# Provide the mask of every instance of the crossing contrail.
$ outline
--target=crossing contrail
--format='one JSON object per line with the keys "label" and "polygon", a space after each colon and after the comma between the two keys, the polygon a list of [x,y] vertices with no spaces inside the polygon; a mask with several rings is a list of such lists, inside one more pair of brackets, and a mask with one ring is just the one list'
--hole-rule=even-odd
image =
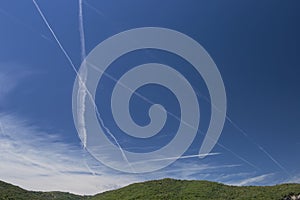
{"label": "crossing contrail", "polygon": [[[119,84],[123,87],[129,90],[142,99],[151,104],[155,104],[153,102],[142,95],[135,91],[132,91],[131,89],[121,82],[117,80],[113,77],[107,73],[100,70],[95,66],[94,66],[90,63],[88,64],[94,68],[94,69],[99,71],[118,84]],[[231,150],[227,147],[217,142],[217,145],[231,153],[236,157],[245,163],[253,167],[254,168],[259,170],[259,168],[255,165],[249,161]],[[103,17],[107,20],[108,20],[102,12],[87,2],[85,0],[84,4],[89,8],[94,11],[102,17]],[[169,111],[166,111],[169,115],[173,117],[179,121],[181,121],[186,125],[192,128],[196,128],[194,127],[187,123],[183,120],[179,119],[179,117]],[[211,105],[215,108],[219,110],[219,109],[214,106],[216,105]],[[207,97],[204,96],[206,99],[207,101]],[[195,93],[199,96],[197,92]],[[212,139],[211,137],[210,139]],[[208,101],[209,103],[209,100]]]}
{"label": "crossing contrail", "polygon": [[51,27],[48,22],[43,13],[38,5],[35,0],[32,0],[35,6],[43,20],[46,25],[50,31],[55,40],[59,46],[61,50],[69,62],[72,67],[78,78],[80,83],[84,86],[87,93],[94,107],[98,118],[101,124],[112,138],[115,142],[119,149],[124,159],[132,170],[133,171],[134,171],[129,161],[128,160],[124,151],[113,134],[111,133],[107,127],[105,127],[104,123],[101,117],[94,100],[93,97],[86,87],[85,83],[82,81],[81,77],[78,72],[70,57],[64,48],[59,40]]}
{"label": "crossing contrail", "polygon": [[292,176],[283,165],[280,164],[271,154],[266,151],[263,147],[259,146],[260,150],[264,152],[273,162],[277,164],[277,166],[281,169],[290,177],[292,177]]}
{"label": "crossing contrail", "polygon": [[[251,139],[251,137],[241,128],[226,114],[226,120],[236,129],[244,136],[253,144],[269,158],[274,164],[290,177],[291,177],[291,175],[285,167],[279,162],[269,153],[259,144]],[[211,103],[209,99],[204,95],[199,92],[196,92],[197,95],[202,98],[209,103]],[[211,105],[220,112],[223,112],[219,109],[215,106],[215,105]]]}
{"label": "crossing contrail", "polygon": [[[127,89],[147,102],[151,104],[154,104],[154,102],[153,102],[141,94],[137,93],[139,92],[134,91],[129,87],[125,84],[115,78],[106,72],[102,70],[101,70],[96,66],[91,63],[88,63],[93,69],[102,73],[107,77],[118,84]],[[216,141],[216,144],[227,151],[231,153],[236,157],[245,163],[249,165],[258,170],[260,170],[257,166],[241,156],[231,150],[227,147]],[[196,128],[191,125],[183,120],[182,120],[177,116],[171,112],[170,111],[166,111],[169,115],[180,121],[191,128],[195,129],[196,131]],[[208,136],[208,138],[214,141],[215,141],[214,139]],[[204,156],[199,154],[198,157],[204,157]],[[198,95],[197,91],[196,94]],[[203,133],[201,134],[206,134],[204,133]]]}
{"label": "crossing contrail", "polygon": [[43,20],[46,25],[50,31],[55,40],[59,46],[61,50],[67,59],[68,61],[71,65],[74,71],[77,73],[77,71],[74,64],[73,63],[71,59],[67,53],[58,39],[56,35],[52,29],[44,15],[38,5],[35,0],[32,0],[35,6]]}
{"label": "crossing contrail", "polygon": [[[85,43],[85,37],[83,19],[83,9],[82,0],[78,0],[79,6],[79,16],[78,14],[79,26],[80,41],[81,49],[81,61],[83,66],[83,70],[81,74],[81,76],[82,82],[79,82],[77,99],[79,103],[78,112],[77,114],[79,127],[78,128],[78,134],[82,141],[83,149],[86,149],[87,141],[87,134],[85,120],[84,113],[85,115],[85,104],[87,93],[87,89],[85,86],[87,80],[88,72],[85,65],[86,52]],[[94,176],[95,172],[91,169],[86,161],[86,158],[84,153],[84,164],[90,173]]]}
{"label": "crossing contrail", "polygon": [[[109,130],[108,128],[104,126],[104,123],[102,119],[95,103],[92,96],[86,87],[85,83],[87,76],[87,72],[83,71],[82,75],[79,75],[71,59],[65,50],[54,32],[42,12],[35,0],[32,0],[40,15],[45,23],[52,34],[55,40],[71,65],[73,69],[78,77],[80,84],[78,96],[80,103],[85,102],[87,94],[94,105],[96,112],[97,116],[102,126],[106,131],[113,139],[120,150],[123,156],[125,161],[131,166],[127,158],[125,153],[115,137]],[[85,59],[85,46],[84,35],[83,22],[82,7],[83,3],[82,0],[79,0],[79,17],[80,23],[79,21],[81,44],[81,56],[83,59],[85,65],[84,57]],[[255,165],[240,156],[232,151],[230,149],[219,143],[216,143],[221,147],[230,152],[238,158],[248,164],[257,169],[259,169]],[[81,115],[81,118],[78,120],[84,123],[80,124],[82,125],[83,146],[86,147],[86,133],[84,121],[84,115]],[[260,149],[278,166],[282,169],[285,168],[278,162],[269,154],[261,147],[259,146]],[[82,106],[84,107],[79,108],[79,113],[84,113],[86,107]],[[232,120],[226,115],[226,119],[232,124]],[[178,117],[171,113],[167,112],[177,119]],[[245,132],[240,132],[246,136]],[[147,101],[151,101],[148,98]],[[104,71],[103,73],[107,75]],[[212,106],[216,108],[213,104]],[[115,82],[119,83],[118,81]],[[85,104],[80,104],[83,105]],[[288,170],[283,170],[286,171]]]}
{"label": "crossing contrail", "polygon": [[259,144],[251,139],[249,135],[233,121],[232,121],[230,117],[226,115],[226,119],[241,133],[250,141],[255,145],[256,145],[258,149],[262,151],[269,159],[273,161],[273,163],[290,177],[291,177],[291,175],[283,165],[281,164],[269,153]]}

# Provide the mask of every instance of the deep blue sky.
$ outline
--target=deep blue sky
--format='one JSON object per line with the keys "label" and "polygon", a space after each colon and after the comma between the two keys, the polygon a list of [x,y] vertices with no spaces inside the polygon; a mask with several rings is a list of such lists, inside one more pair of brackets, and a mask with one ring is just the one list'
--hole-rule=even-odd
{"label": "deep blue sky", "polygon": [[[207,158],[205,162],[215,164],[238,164],[243,165],[237,170],[216,172],[216,175],[229,173],[250,172],[254,176],[269,174],[275,175],[269,180],[261,184],[270,184],[292,180],[299,176],[300,130],[300,67],[299,52],[300,40],[299,13],[300,5],[299,1],[265,1],[156,1],[100,1],[84,0],[84,23],[87,54],[102,41],[111,36],[128,29],[151,26],[170,28],[181,32],[193,38],[203,46],[214,60],[222,76],[226,88],[228,115],[233,124],[227,119],[219,142],[233,152],[230,152],[217,145],[213,151],[222,153],[217,157]],[[0,74],[1,82],[0,113],[13,113],[50,134],[58,132],[64,142],[80,147],[80,141],[77,135],[72,116],[72,90],[76,75],[31,1],[7,1],[0,2]],[[78,1],[36,1],[77,68],[81,65],[78,19]],[[123,72],[117,66],[133,66],[151,61],[174,65],[189,65],[173,55],[158,51],[140,51],[124,56],[114,63],[115,68],[110,68],[110,73],[117,77]],[[204,98],[199,98],[202,107],[201,130],[206,131],[210,112],[209,104]],[[136,112],[136,121],[141,124],[146,123],[148,119],[142,117],[144,103],[133,97],[132,101],[139,109],[132,108],[132,112]],[[208,98],[208,92],[200,77],[194,81],[196,89]],[[202,138],[200,134],[186,154],[196,154]],[[150,86],[141,90],[141,94],[150,89],[150,98],[159,99],[155,94],[155,89],[164,92],[163,88]],[[101,99],[101,87],[108,90],[112,86],[100,85],[97,97],[97,104],[105,103],[105,99]],[[105,106],[102,110],[106,122],[113,122]],[[167,91],[162,102],[168,103],[169,99],[174,99],[171,93]],[[169,107],[178,114],[178,106],[175,100]],[[144,144],[133,140],[126,145],[138,145]],[[239,156],[255,165],[257,169],[243,161]],[[183,71],[188,77],[193,71]],[[170,124],[176,125],[176,121],[169,119]],[[263,148],[270,156],[266,155],[259,147]],[[197,172],[190,177],[198,178]],[[191,159],[191,163],[200,161]],[[166,127],[170,132],[174,129]],[[120,139],[125,138],[119,134]]]}

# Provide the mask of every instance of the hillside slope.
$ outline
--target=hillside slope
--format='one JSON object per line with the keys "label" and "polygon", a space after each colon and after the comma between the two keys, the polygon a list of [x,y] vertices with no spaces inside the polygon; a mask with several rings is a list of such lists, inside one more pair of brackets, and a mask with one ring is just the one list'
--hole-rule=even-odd
{"label": "hillside slope", "polygon": [[107,192],[94,196],[91,200],[105,200],[122,199],[126,200],[133,199],[184,199],[191,200],[195,199],[200,200],[211,199],[215,200],[236,199],[248,199],[246,200],[254,199],[258,200],[259,199],[274,199],[278,200],[289,194],[293,193],[297,194],[300,193],[300,184],[286,184],[274,186],[267,186],[263,187],[259,186],[251,186],[245,187],[229,186],[213,182],[205,181],[187,181],[168,179],[164,179],[162,180],[152,181],[141,183],[133,184],[123,188],[116,190]]}
{"label": "hillside slope", "polygon": [[161,180],[151,181],[133,184],[117,190],[105,192],[94,196],[79,196],[67,193],[57,192],[30,192],[9,184],[0,181],[0,200],[76,200],[126,200],[149,199],[153,200],[170,199],[184,199],[191,200],[195,199],[199,200],[214,199],[212,200],[241,199],[245,199],[249,200],[253,199],[260,200],[279,200],[292,193],[295,194],[300,194],[300,184],[287,184],[272,186],[250,186],[244,187],[230,186],[213,182],[205,181],[191,181],[168,179]]}
{"label": "hillside slope", "polygon": [[28,191],[16,186],[0,181],[0,200],[83,200],[87,198],[85,197],[79,196],[67,193],[59,192],[34,192]]}

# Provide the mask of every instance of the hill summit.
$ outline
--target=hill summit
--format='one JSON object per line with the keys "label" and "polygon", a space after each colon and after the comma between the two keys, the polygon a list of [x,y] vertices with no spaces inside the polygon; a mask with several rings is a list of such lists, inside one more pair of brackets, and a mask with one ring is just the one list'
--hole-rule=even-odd
{"label": "hill summit", "polygon": [[156,180],[132,184],[123,188],[98,194],[94,196],[80,196],[68,193],[58,192],[31,192],[10,184],[0,181],[0,200],[113,200],[117,199],[124,200],[143,199],[160,200],[164,199],[173,200],[171,199],[204,200],[211,199],[216,200],[233,199],[237,200],[241,199],[254,200],[298,200],[300,196],[300,184],[286,184],[271,186],[245,186],[241,187],[237,186],[230,186],[214,182],[194,180],[189,181],[185,180],[163,179],[161,180]]}

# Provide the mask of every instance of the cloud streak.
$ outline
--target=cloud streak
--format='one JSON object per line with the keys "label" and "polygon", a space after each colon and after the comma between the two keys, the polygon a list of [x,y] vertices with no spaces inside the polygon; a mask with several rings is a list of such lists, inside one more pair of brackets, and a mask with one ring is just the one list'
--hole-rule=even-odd
{"label": "cloud streak", "polygon": [[[94,159],[78,145],[74,145],[64,142],[64,140],[56,134],[47,131],[43,131],[38,127],[33,126],[31,122],[21,119],[15,115],[9,114],[0,114],[0,176],[2,180],[22,187],[29,190],[50,191],[60,191],[71,192],[77,194],[93,194],[119,188],[132,183],[148,180],[159,179],[167,177],[179,179],[195,179],[215,181],[235,185],[272,184],[274,174],[268,173],[261,175],[257,175],[252,172],[243,172],[241,164],[219,164],[210,160],[202,160],[201,163],[198,159],[190,158],[180,159],[166,168],[155,172],[143,174],[128,174],[115,171],[106,167]],[[298,178],[289,182],[300,181]]]}
{"label": "cloud streak", "polygon": [[[89,94],[88,95],[89,97],[94,106],[97,116],[101,124],[106,131],[112,138],[116,143],[124,159],[132,170],[134,172],[133,168],[128,160],[124,151],[114,135],[110,132],[108,128],[105,126],[100,114],[94,101],[93,97],[86,87],[85,83],[82,79],[82,77],[78,72],[70,57],[64,48],[51,27],[36,1],[32,0],[39,14],[55,39],[61,50],[71,65],[79,80],[81,86],[85,88],[82,91],[83,94],[79,94],[78,98],[81,100],[85,101],[85,97],[79,95]],[[84,121],[79,121],[81,124],[81,126],[85,127],[84,116],[81,115],[77,120],[82,120]],[[86,142],[86,132],[82,132],[84,133],[80,133],[80,135]],[[81,108],[80,114],[82,114],[81,112],[85,110],[85,109],[86,108],[82,107]],[[83,142],[83,146],[85,147],[85,142]],[[82,129],[85,130],[85,129],[86,128]]]}
{"label": "cloud streak", "polygon": [[241,186],[252,185],[256,184],[263,183],[268,179],[272,177],[274,174],[272,173],[268,173],[270,174],[265,174],[261,175],[248,178],[240,180],[239,181],[230,183],[232,185]]}
{"label": "cloud streak", "polygon": [[78,114],[78,125],[79,123],[78,132],[80,139],[81,137],[83,147],[86,148],[87,136],[85,124],[84,114],[85,112],[85,104],[87,93],[87,89],[85,85],[87,79],[88,73],[87,69],[85,67],[85,59],[86,55],[85,44],[85,37],[83,21],[83,4],[82,0],[79,0],[79,31],[80,35],[81,53],[81,59],[83,63],[82,63],[84,66],[83,70],[81,74],[81,80],[83,80],[79,82],[79,86],[78,90],[77,101],[79,102],[79,106],[77,114]]}
{"label": "cloud streak", "polygon": [[[0,141],[0,176],[3,181],[9,182],[30,190],[52,191],[55,190],[71,192],[78,194],[93,194],[120,187],[140,180],[132,176],[124,175],[120,176],[116,173],[112,173],[108,168],[96,162],[83,150],[75,145],[68,144],[64,143],[60,137],[55,134],[39,130],[39,128],[28,125],[28,122],[24,121],[13,115],[6,115],[2,114],[0,117],[1,126]],[[84,163],[88,162],[97,165],[97,170],[93,175],[90,168]]]}

